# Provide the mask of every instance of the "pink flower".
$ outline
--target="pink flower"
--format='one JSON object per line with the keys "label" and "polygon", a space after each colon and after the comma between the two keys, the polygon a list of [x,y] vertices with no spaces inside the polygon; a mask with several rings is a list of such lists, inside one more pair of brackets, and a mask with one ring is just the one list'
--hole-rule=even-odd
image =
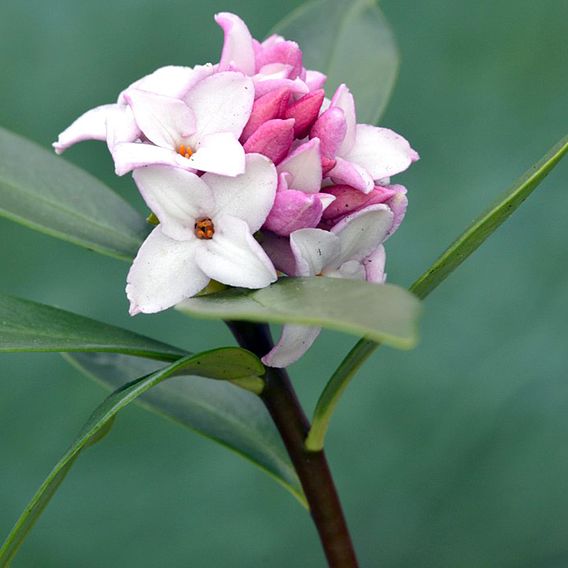
{"label": "pink flower", "polygon": [[238,16],[225,12],[216,15],[215,20],[224,31],[224,43],[219,66],[219,70],[238,70],[253,78],[255,86],[256,97],[260,97],[271,91],[281,88],[286,88],[296,95],[302,95],[322,88],[326,77],[320,73],[306,70],[303,66],[301,49],[296,42],[288,41],[277,35],[273,35],[261,43],[253,39],[247,26]]}
{"label": "pink flower", "polygon": [[352,95],[346,85],[340,85],[333,97],[329,107],[319,118],[313,127],[310,136],[320,138],[323,151],[323,157],[335,165],[326,173],[336,184],[345,184],[365,193],[372,191],[376,182],[406,170],[411,163],[419,159],[417,152],[413,150],[405,139],[391,130],[370,125],[356,123],[355,103]]}

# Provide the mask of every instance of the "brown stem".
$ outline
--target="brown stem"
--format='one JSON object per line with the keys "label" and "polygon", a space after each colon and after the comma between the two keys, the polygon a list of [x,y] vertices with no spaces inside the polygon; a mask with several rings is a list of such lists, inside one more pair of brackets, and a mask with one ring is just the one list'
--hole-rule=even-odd
{"label": "brown stem", "polygon": [[[280,433],[300,480],[310,508],[311,515],[316,526],[330,568],[356,568],[358,564],[340,502],[324,452],[310,452],[305,449],[305,441],[310,425],[304,413],[285,369],[267,368],[266,385],[261,397]],[[268,325],[230,321],[227,324],[240,345],[259,356],[263,356],[272,348],[273,344]]]}

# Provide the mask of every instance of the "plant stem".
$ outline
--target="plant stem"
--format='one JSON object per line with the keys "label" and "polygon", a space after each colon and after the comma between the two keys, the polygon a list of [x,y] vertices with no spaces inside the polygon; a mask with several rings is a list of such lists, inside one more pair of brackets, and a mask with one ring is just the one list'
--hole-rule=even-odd
{"label": "plant stem", "polygon": [[[305,446],[305,440],[310,428],[310,423],[304,413],[285,369],[268,368],[265,379],[266,386],[260,395],[279,431],[300,480],[310,508],[310,512],[317,529],[330,568],[356,568],[358,565],[346,522],[324,451],[308,451]],[[245,322],[228,321],[227,324],[240,345],[260,357],[269,352],[273,345],[268,325]]]}

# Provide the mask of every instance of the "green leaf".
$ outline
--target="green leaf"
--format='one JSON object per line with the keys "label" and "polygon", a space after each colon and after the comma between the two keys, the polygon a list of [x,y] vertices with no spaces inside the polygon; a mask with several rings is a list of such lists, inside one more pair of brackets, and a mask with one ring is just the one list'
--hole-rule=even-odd
{"label": "green leaf", "polygon": [[415,283],[409,289],[420,298],[424,298],[439,285],[442,281],[471,255],[527,198],[546,177],[568,151],[568,136],[566,136],[520,178],[493,207],[474,221],[450,246]]}
{"label": "green leaf", "polygon": [[417,321],[420,310],[419,302],[413,295],[398,287],[391,285],[378,285],[365,282],[345,279],[312,277],[308,278],[282,278],[269,287],[258,290],[231,289],[206,296],[188,299],[176,307],[181,311],[196,317],[276,323],[289,323],[327,328],[367,337],[394,347],[405,349],[413,348],[417,341]]}
{"label": "green leaf", "polygon": [[[277,431],[264,405],[258,397],[233,385],[248,379],[234,379],[232,384],[193,377],[181,377],[174,378],[143,394],[137,402],[142,406],[221,444],[258,466],[288,490],[305,506],[305,502],[300,484]],[[110,389],[115,389],[128,380],[157,370],[161,364],[153,361],[121,355],[84,353],[64,356],[67,360],[85,374]]]}
{"label": "green leaf", "polygon": [[273,31],[288,39],[297,41],[303,51],[305,67],[328,74],[327,94],[331,95],[341,83],[347,84],[355,96],[359,123],[375,123],[385,109],[396,81],[399,62],[398,49],[388,23],[374,0],[316,0],[298,8],[279,23]]}
{"label": "green leaf", "polygon": [[[521,177],[491,209],[477,219],[464,232],[434,263],[425,273],[420,276],[409,289],[422,300],[441,283],[482,244],[524,201],[544,179],[568,151],[568,135],[551,149],[546,155]],[[306,441],[306,447],[312,451],[322,450],[332,414],[342,394],[358,370],[380,344],[364,338],[357,343],[341,363],[330,379],[321,395],[315,408],[312,426]]]}
{"label": "green leaf", "polygon": [[17,135],[0,128],[0,215],[39,231],[113,257],[130,260],[136,253],[149,228],[144,219],[131,206],[104,184],[84,171],[43,148]]}
{"label": "green leaf", "polygon": [[95,410],[69,449],[59,461],[28,504],[0,550],[0,565],[4,566],[9,563],[70,469],[74,461],[83,449],[101,437],[118,412],[143,394],[170,377],[182,374],[214,377],[223,380],[245,378],[263,372],[263,367],[255,355],[238,348],[224,348],[189,356],[179,360],[169,366],[136,380],[117,389]]}
{"label": "green leaf", "polygon": [[74,351],[117,352],[166,361],[173,361],[187,354],[187,352],[152,339],[121,328],[106,324],[50,306],[0,294],[0,352],[69,352]]}

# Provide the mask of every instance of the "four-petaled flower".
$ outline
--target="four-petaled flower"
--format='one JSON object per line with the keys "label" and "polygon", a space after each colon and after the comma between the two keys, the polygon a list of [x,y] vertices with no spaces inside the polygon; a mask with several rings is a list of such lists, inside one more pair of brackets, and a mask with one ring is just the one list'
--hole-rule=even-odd
{"label": "four-petaled flower", "polygon": [[131,304],[130,314],[153,313],[166,309],[199,292],[213,279],[226,285],[250,288],[262,288],[275,281],[277,276],[271,261],[253,236],[263,223],[274,202],[277,180],[274,165],[262,155],[247,155],[245,173],[234,178],[207,173],[201,177],[181,169],[159,165],[135,170],[134,178],[148,206],[154,211],[160,222],[142,245],[128,275],[126,291]]}

